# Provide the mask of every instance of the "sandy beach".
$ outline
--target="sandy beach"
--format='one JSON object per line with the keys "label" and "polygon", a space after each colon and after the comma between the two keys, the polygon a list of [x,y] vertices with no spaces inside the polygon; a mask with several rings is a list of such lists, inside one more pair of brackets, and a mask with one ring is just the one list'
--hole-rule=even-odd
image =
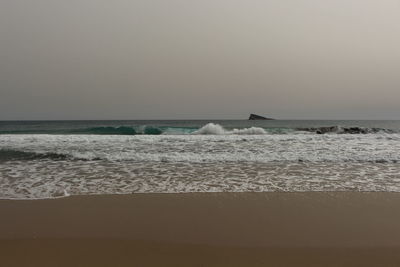
{"label": "sandy beach", "polygon": [[400,261],[400,217],[398,210],[400,203],[400,194],[392,193],[204,193],[182,194],[153,194],[78,196],[48,200],[0,200],[0,249],[2,266],[396,266]]}

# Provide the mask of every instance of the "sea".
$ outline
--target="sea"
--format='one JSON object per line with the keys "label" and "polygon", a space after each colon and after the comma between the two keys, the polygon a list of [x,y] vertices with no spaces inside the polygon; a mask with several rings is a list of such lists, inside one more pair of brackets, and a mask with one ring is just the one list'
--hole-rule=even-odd
{"label": "sea", "polygon": [[152,193],[225,192],[288,192],[323,191],[371,191],[400,192],[400,121],[350,121],[262,120],[258,121],[242,120],[152,120],[98,121],[0,121],[0,199],[39,199],[64,197],[72,195]]}

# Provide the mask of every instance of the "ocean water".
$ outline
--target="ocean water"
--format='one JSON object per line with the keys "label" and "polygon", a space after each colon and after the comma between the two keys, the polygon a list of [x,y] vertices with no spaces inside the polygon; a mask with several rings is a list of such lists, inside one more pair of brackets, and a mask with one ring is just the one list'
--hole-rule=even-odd
{"label": "ocean water", "polygon": [[400,192],[400,121],[249,121],[245,120],[197,121],[0,121],[0,199],[24,199],[53,198],[71,195],[100,194],[162,193],[208,192],[321,191],[389,191]]}

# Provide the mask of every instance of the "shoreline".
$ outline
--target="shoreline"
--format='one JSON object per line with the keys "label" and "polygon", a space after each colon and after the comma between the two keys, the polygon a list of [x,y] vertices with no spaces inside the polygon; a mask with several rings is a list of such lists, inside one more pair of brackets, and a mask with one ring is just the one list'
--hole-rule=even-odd
{"label": "shoreline", "polygon": [[399,194],[400,196],[400,191],[346,191],[342,190],[342,191],[337,190],[329,191],[316,190],[314,191],[225,191],[227,192],[219,191],[183,192],[144,192],[122,193],[106,193],[92,194],[72,195],[68,193],[68,195],[60,196],[37,198],[0,198],[0,203],[3,201],[47,201],[64,199],[75,198],[109,197],[130,196],[147,195],[154,195],[152,196],[161,195],[159,196],[166,195],[215,195],[238,194],[273,194],[271,195],[278,194],[286,195],[295,194],[305,195],[312,194],[321,194],[336,195],[359,194]]}
{"label": "shoreline", "polygon": [[[2,260],[9,266],[110,266],[112,261],[118,266],[131,266],[135,262],[142,266],[203,266],[259,266],[270,263],[274,266],[352,266],[356,265],[369,266],[395,265],[400,259],[400,215],[398,211],[400,204],[400,193],[388,192],[269,192],[265,193],[208,193],[107,195],[72,196],[53,199],[21,200],[0,200],[0,248]],[[72,263],[76,259],[69,259],[75,253],[83,265]],[[21,258],[21,250],[25,256]],[[29,264],[23,262],[30,259]]]}

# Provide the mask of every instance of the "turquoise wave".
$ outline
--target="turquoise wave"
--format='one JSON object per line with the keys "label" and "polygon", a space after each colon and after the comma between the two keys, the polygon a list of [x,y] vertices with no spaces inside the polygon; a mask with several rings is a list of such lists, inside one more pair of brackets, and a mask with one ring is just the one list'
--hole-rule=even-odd
{"label": "turquoise wave", "polygon": [[105,126],[84,128],[66,129],[39,129],[31,130],[33,129],[21,130],[11,130],[1,131],[0,129],[0,134],[77,134],[100,135],[150,135],[173,134],[190,134],[199,129],[192,127],[187,127],[153,126],[148,126],[144,125],[142,126]]}

